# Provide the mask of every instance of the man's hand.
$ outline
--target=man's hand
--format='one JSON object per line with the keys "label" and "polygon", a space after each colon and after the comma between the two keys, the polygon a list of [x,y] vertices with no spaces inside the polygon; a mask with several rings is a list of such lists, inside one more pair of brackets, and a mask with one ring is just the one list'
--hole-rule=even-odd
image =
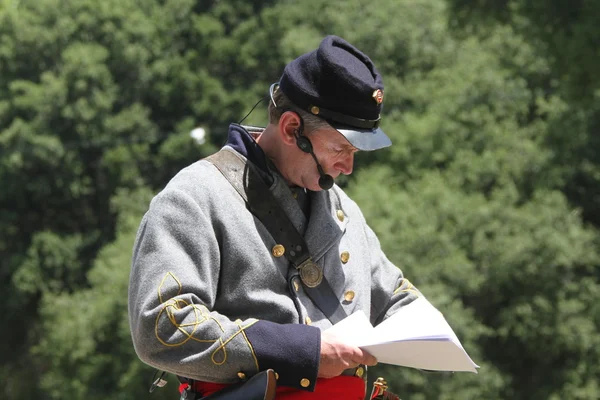
{"label": "man's hand", "polygon": [[318,377],[329,378],[340,375],[345,369],[354,368],[361,364],[372,366],[377,364],[376,358],[357,347],[346,343],[342,341],[336,336],[325,331],[321,335],[321,348],[320,363]]}

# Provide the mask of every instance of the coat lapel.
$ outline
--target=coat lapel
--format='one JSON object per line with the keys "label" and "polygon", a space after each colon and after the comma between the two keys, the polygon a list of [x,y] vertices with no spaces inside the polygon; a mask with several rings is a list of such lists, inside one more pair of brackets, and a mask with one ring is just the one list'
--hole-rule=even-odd
{"label": "coat lapel", "polygon": [[315,261],[321,258],[334,244],[338,242],[345,231],[348,218],[339,219],[337,211],[343,211],[337,194],[334,188],[328,191],[308,192],[310,207],[310,212],[307,218],[298,203],[293,197],[290,189],[282,177],[277,172],[274,176],[274,182],[270,190],[279,203],[298,232],[303,235],[311,256]]}
{"label": "coat lapel", "polygon": [[347,222],[347,218],[341,220],[337,217],[337,213],[341,208],[338,198],[333,189],[328,191],[310,192],[310,213],[307,228],[304,237],[313,260],[319,260],[333,245],[339,241],[345,230]]}

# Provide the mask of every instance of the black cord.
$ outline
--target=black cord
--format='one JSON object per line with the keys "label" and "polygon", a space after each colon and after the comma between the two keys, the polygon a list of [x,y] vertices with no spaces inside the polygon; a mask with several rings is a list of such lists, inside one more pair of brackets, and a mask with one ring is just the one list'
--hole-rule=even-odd
{"label": "black cord", "polygon": [[269,96],[266,96],[262,98],[252,107],[252,109],[237,123],[241,125],[243,121],[247,118],[258,105],[259,104],[265,100],[269,98]]}

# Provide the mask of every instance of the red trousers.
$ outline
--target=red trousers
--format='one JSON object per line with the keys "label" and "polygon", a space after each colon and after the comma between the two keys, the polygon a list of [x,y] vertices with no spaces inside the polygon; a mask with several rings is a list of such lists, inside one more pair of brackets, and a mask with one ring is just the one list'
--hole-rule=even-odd
{"label": "red trousers", "polygon": [[[276,399],[289,400],[330,400],[334,399],[355,400],[364,400],[366,392],[366,385],[362,378],[351,376],[340,376],[330,379],[318,378],[314,393],[283,386],[277,388]],[[200,392],[203,396],[207,396],[228,386],[225,384],[221,384],[205,382],[195,382],[194,387],[196,391]],[[180,385],[180,393],[187,387],[186,383]]]}

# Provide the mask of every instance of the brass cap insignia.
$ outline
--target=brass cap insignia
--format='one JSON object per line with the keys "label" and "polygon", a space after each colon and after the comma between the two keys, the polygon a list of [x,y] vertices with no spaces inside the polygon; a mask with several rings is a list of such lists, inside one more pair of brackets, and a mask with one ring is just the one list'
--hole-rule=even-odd
{"label": "brass cap insignia", "polygon": [[377,102],[378,105],[382,103],[383,101],[384,95],[382,90],[380,89],[378,89],[374,91],[372,95],[373,99]]}

